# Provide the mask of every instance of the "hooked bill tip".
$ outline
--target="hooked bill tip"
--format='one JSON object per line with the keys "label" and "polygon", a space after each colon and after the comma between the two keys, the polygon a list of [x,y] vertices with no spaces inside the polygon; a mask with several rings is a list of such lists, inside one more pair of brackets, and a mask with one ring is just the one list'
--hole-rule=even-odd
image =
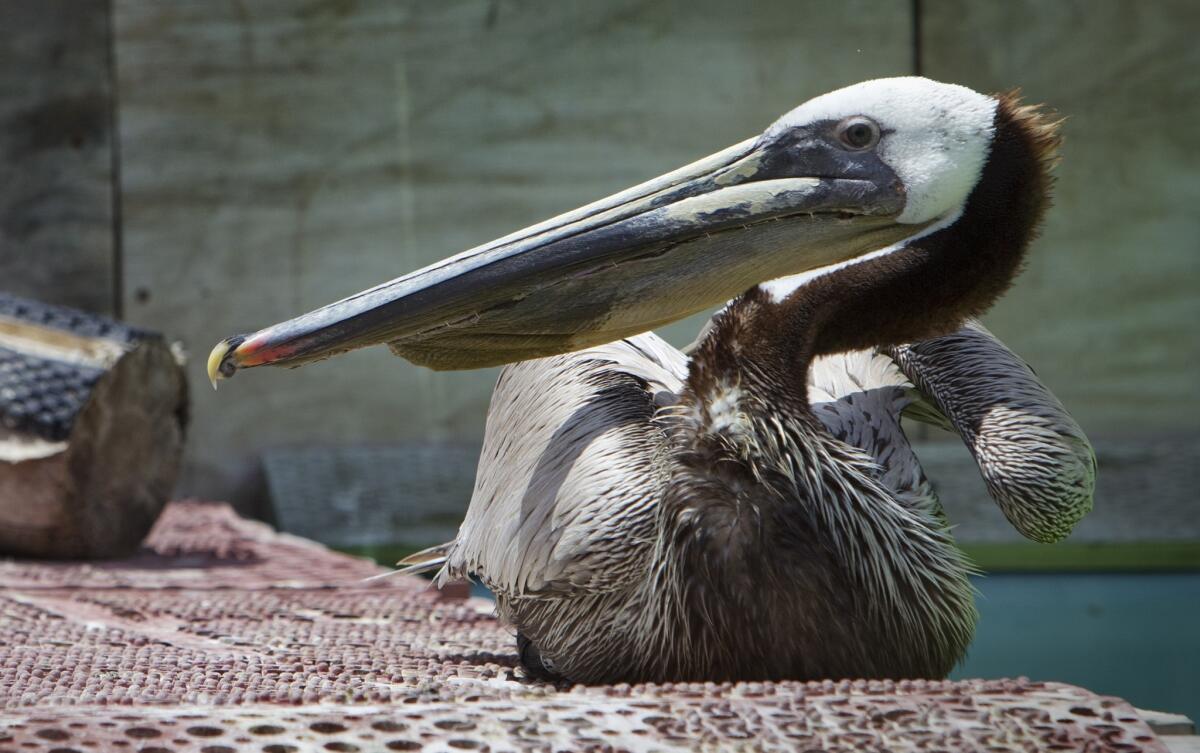
{"label": "hooked bill tip", "polygon": [[207,360],[207,375],[215,391],[218,386],[218,381],[232,376],[237,367],[233,360],[228,358],[237,346],[245,338],[239,337],[222,340],[212,349]]}
{"label": "hooked bill tip", "polygon": [[225,341],[221,341],[213,348],[208,357],[207,362],[207,376],[215,391],[218,386],[218,381],[223,378],[220,372],[220,367],[221,363],[229,349],[228,345]]}

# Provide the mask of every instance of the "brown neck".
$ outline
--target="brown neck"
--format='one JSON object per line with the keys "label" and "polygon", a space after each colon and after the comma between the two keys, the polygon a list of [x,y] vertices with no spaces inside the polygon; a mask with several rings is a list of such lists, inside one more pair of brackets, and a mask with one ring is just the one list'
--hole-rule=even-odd
{"label": "brown neck", "polygon": [[1020,106],[1013,97],[1001,97],[997,108],[994,142],[977,186],[968,197],[958,220],[891,253],[833,271],[809,281],[778,303],[760,288],[755,288],[731,304],[693,359],[697,379],[702,380],[732,367],[744,372],[752,361],[752,376],[757,374],[778,400],[787,394],[803,396],[802,407],[807,408],[806,390],[807,366],[818,355],[906,343],[954,331],[967,317],[981,315],[1011,284],[1021,268],[1028,244],[1033,240],[1049,200],[1050,170],[1057,141],[1054,129],[1035,109]]}

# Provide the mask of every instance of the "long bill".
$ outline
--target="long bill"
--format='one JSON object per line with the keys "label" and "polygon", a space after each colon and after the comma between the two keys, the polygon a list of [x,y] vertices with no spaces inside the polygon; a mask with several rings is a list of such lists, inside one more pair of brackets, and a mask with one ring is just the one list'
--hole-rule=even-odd
{"label": "long bill", "polygon": [[212,382],[246,368],[268,365],[298,366],[358,348],[386,343],[398,354],[417,364],[437,369],[470,369],[564,353],[640,333],[726,301],[759,282],[840,262],[899,241],[921,228],[894,222],[904,205],[904,191],[890,171],[852,177],[823,177],[820,166],[780,158],[779,146],[754,138],[673,172],[279,324],[221,341],[210,354],[208,369]]}

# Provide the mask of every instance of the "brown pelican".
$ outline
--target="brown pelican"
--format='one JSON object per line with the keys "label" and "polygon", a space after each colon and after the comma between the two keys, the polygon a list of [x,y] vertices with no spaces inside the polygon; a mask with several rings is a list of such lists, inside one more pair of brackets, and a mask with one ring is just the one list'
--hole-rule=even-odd
{"label": "brown pelican", "polygon": [[[902,412],[951,427],[968,443],[996,501],[1018,530],[1039,542],[1060,540],[1091,506],[1095,462],[1084,434],[1026,366],[973,320],[1010,286],[1047,204],[1056,126],[1034,107],[917,77],[869,81],[813,99],[782,117],[760,136],[650,182],[274,327],[221,342],[208,361],[213,380],[252,365],[298,364],[383,341],[409,360],[441,369],[507,363],[494,392],[473,499],[456,540],[409,559],[415,569],[441,568],[440,578],[474,575],[495,591],[500,614],[517,628],[521,660],[533,673],[582,682],[944,676],[964,654],[977,620],[965,562],[900,425]],[[645,330],[733,297],[686,356]]]}

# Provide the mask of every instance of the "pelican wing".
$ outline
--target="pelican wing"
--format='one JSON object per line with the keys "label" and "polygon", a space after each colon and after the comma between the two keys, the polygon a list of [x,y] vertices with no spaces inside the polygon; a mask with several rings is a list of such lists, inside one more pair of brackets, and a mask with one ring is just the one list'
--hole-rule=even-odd
{"label": "pelican wing", "polygon": [[1060,541],[1092,507],[1096,468],[1093,450],[1081,428],[1028,365],[976,321],[949,335],[891,349],[887,353],[920,394],[911,415],[920,419],[949,424],[960,435],[976,461],[989,492],[1009,520],[1025,537],[1042,542]]}
{"label": "pelican wing", "polygon": [[973,320],[952,334],[878,352],[860,351],[816,359],[810,373],[810,395],[814,411],[834,436],[871,454],[883,470],[883,480],[902,501],[939,510],[938,503],[900,426],[901,415],[957,432],[973,456],[992,498],[1019,532],[1038,542],[1060,541],[1092,507],[1096,458],[1082,429],[1030,367],[985,328]]}
{"label": "pelican wing", "polygon": [[666,434],[655,418],[658,408],[675,403],[686,371],[686,357],[658,337],[650,333],[574,353],[514,364],[503,369],[492,398],[473,497],[459,534],[448,550],[442,578],[473,574],[493,589],[510,595],[549,594],[582,588],[599,591],[619,586],[635,573],[653,541],[653,510],[666,483],[670,462]]}
{"label": "pelican wing", "polygon": [[[666,432],[657,418],[657,409],[676,403],[687,371],[687,357],[654,334],[647,334],[570,354],[514,364],[503,369],[492,399],[473,498],[456,540],[410,559],[416,570],[443,564],[441,578],[474,575],[495,590],[510,595],[567,593],[579,589],[602,591],[622,586],[640,571],[653,543],[654,510],[670,474],[671,452]],[[1091,507],[1095,465],[1090,445],[1078,425],[1028,366],[978,323],[972,322],[952,334],[885,351],[856,351],[815,360],[809,375],[810,398],[816,415],[833,435],[869,454],[881,468],[881,480],[904,503],[940,515],[939,503],[900,424],[902,414],[958,432],[971,451],[992,495],[1011,522],[1025,535],[1042,542],[1060,539]]]}
{"label": "pelican wing", "polygon": [[873,350],[862,350],[820,357],[812,363],[809,374],[809,397],[813,412],[831,434],[840,440],[867,453],[881,467],[880,481],[893,492],[898,502],[913,508],[923,509],[944,520],[940,504],[902,428],[901,417],[920,410],[932,420],[949,424],[921,395],[891,357]]}

